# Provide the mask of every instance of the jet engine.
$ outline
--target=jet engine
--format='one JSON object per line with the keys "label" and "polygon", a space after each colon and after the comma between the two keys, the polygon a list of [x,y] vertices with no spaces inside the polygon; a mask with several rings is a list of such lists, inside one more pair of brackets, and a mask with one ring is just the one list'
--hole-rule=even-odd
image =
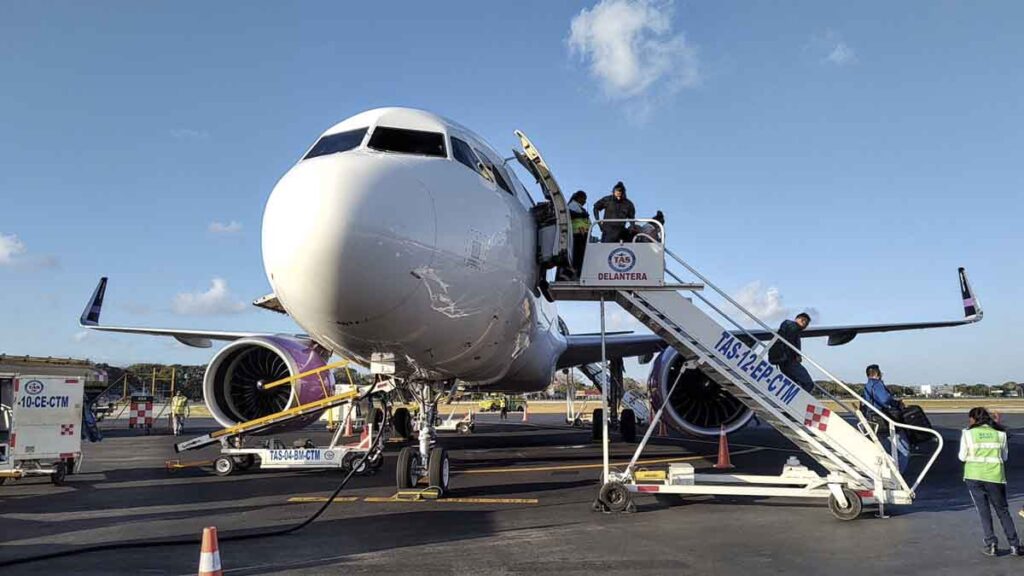
{"label": "jet engine", "polygon": [[684,359],[674,348],[667,348],[654,360],[648,382],[648,386],[653,407],[656,411],[662,404],[677,377],[679,381],[666,406],[665,421],[677,431],[700,436],[717,436],[723,427],[727,433],[740,429],[751,419],[752,413],[746,406],[698,369],[683,369]]}
{"label": "jet engine", "polygon": [[[263,417],[292,407],[321,399],[333,391],[334,380],[330,370],[298,379],[290,383],[266,389],[268,383],[326,366],[326,360],[322,350],[309,341],[285,336],[243,338],[232,342],[219,351],[209,363],[204,377],[203,392],[206,405],[217,422],[225,427]],[[311,415],[306,420],[296,423],[294,427],[302,427],[312,422],[319,415]]]}

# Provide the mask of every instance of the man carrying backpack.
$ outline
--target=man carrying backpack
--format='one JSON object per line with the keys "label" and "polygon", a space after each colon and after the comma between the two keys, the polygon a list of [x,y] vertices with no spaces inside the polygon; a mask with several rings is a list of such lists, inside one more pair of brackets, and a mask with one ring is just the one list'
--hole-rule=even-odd
{"label": "man carrying backpack", "polygon": [[802,357],[799,352],[801,348],[801,338],[800,334],[810,323],[810,316],[806,313],[800,313],[792,320],[784,320],[778,330],[779,336],[793,347],[791,348],[781,341],[775,342],[770,349],[768,357],[770,363],[776,365],[782,373],[807,392],[812,393],[814,389],[813,380],[807,370],[802,365]]}
{"label": "man carrying backpack", "polygon": [[[897,422],[901,421],[901,414],[903,410],[903,403],[891,394],[882,379],[882,372],[877,364],[871,364],[866,369],[867,382],[865,386],[863,396],[865,402],[869,403],[891,419]],[[897,450],[897,464],[901,474],[905,471],[909,458],[909,442],[906,431],[902,429],[897,429],[895,442]],[[869,418],[873,415],[869,409],[864,412]],[[886,433],[888,430],[879,430]]]}

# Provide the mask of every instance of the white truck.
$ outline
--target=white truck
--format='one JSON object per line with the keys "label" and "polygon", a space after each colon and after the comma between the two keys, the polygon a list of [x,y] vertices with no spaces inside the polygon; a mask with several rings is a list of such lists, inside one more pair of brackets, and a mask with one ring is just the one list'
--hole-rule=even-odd
{"label": "white truck", "polygon": [[83,378],[22,375],[0,375],[0,470],[0,484],[8,478],[21,478],[27,476],[49,476],[54,484],[61,485],[67,474],[72,473],[81,465],[81,443],[84,383]]}

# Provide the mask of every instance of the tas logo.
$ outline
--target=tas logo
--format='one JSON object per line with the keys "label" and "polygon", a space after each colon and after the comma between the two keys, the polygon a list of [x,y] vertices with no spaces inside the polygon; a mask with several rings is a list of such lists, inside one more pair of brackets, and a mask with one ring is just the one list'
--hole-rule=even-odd
{"label": "tas logo", "polygon": [[26,383],[25,388],[26,393],[32,395],[37,395],[41,393],[44,389],[44,384],[40,381],[36,380],[32,380]]}
{"label": "tas logo", "polygon": [[609,266],[613,271],[621,273],[628,272],[633,269],[636,263],[636,257],[633,251],[627,248],[621,247],[613,250],[609,253],[608,260]]}

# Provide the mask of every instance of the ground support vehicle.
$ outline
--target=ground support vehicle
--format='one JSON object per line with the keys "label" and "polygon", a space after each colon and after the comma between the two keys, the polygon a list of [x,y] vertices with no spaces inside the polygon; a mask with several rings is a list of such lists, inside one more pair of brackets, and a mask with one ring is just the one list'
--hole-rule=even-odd
{"label": "ground support vehicle", "polygon": [[0,482],[30,476],[49,476],[53,484],[62,485],[66,476],[75,472],[80,468],[82,460],[81,443],[84,380],[79,378],[21,375],[0,376],[0,474]]}

